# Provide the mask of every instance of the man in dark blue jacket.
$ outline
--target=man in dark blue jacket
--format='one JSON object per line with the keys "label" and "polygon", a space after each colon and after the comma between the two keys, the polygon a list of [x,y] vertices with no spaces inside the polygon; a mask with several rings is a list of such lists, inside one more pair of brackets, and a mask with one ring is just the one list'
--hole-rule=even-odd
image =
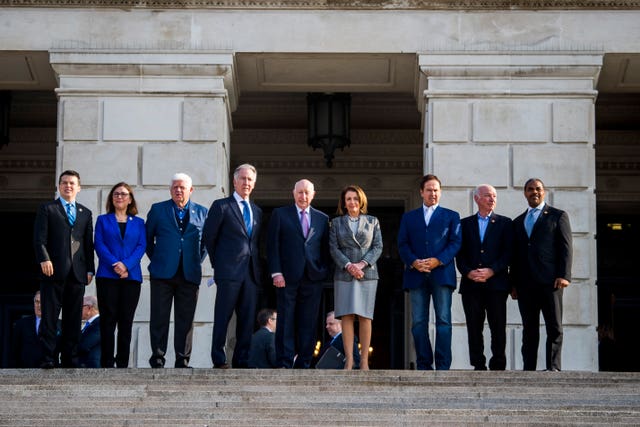
{"label": "man in dark blue jacket", "polygon": [[101,345],[100,322],[100,317],[97,298],[94,296],[85,296],[83,300],[82,315],[82,320],[86,322],[81,332],[81,336],[78,347],[79,365],[83,368],[101,368]]}
{"label": "man in dark blue jacket", "polygon": [[497,201],[496,189],[486,183],[475,188],[473,196],[478,208],[477,213],[461,220],[462,238],[462,246],[456,257],[456,263],[461,276],[460,292],[466,319],[470,360],[471,365],[477,370],[487,370],[484,352],[484,340],[483,335],[485,316],[488,320],[491,335],[491,344],[492,356],[489,362],[490,370],[504,370],[506,366],[505,348],[506,344],[506,302],[510,289],[508,275],[508,269],[511,255],[512,233],[511,219],[494,213]]}

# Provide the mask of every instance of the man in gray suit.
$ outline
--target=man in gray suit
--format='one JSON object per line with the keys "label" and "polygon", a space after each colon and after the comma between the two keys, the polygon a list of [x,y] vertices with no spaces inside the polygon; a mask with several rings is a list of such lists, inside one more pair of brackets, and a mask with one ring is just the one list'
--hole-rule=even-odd
{"label": "man in gray suit", "polygon": [[164,368],[172,303],[175,302],[174,313],[175,329],[174,334],[175,368],[187,368],[192,348],[193,322],[202,274],[201,264],[206,254],[204,247],[201,242],[202,230],[207,214],[206,208],[190,200],[190,196],[193,192],[192,179],[184,173],[177,173],[172,178],[170,190],[171,199],[153,205],[147,216],[146,228],[147,242],[146,253],[150,260],[149,268],[150,276],[150,337],[152,353],[149,363],[152,368]]}
{"label": "man in gray suit", "polygon": [[273,211],[269,224],[267,245],[269,270],[276,288],[279,325],[276,332],[276,344],[277,366],[288,368],[310,368],[316,337],[316,329],[322,290],[322,281],[327,277],[329,257],[328,252],[329,223],[327,215],[311,207],[311,202],[315,195],[314,184],[305,178],[296,183],[293,192],[295,204],[278,208]]}

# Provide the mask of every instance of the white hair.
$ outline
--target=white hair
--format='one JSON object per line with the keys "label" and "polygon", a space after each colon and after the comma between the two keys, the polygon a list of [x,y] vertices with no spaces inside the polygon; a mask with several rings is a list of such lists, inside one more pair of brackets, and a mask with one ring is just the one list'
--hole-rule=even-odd
{"label": "white hair", "polygon": [[192,186],[192,180],[190,176],[185,173],[178,173],[174,174],[171,180],[171,185],[176,181],[184,181],[188,186],[190,189]]}
{"label": "white hair", "polygon": [[257,180],[257,172],[256,168],[252,165],[247,163],[245,163],[236,167],[234,171],[233,176],[234,180],[238,178],[239,174],[242,169],[248,169],[253,172],[254,176],[254,180]]}

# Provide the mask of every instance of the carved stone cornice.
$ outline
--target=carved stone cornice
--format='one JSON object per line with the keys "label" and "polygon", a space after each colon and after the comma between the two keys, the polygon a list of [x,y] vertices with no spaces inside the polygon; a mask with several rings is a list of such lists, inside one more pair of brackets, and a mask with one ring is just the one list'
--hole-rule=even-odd
{"label": "carved stone cornice", "polygon": [[35,7],[111,8],[128,9],[307,9],[330,10],[336,9],[369,10],[381,9],[386,10],[505,10],[538,10],[542,9],[555,10],[610,9],[640,9],[640,1],[600,0],[579,1],[575,0],[439,0],[263,0],[107,0],[0,0],[0,6]]}

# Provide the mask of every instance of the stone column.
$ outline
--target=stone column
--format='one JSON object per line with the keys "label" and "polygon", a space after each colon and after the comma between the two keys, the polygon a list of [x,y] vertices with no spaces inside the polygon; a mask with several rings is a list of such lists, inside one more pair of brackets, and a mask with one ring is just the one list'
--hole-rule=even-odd
{"label": "stone column", "polygon": [[[230,53],[170,51],[143,51],[60,50],[50,52],[51,62],[59,81],[57,92],[59,100],[56,175],[66,169],[76,169],[82,177],[82,190],[78,199],[89,207],[96,217],[105,211],[105,200],[112,185],[123,180],[133,186],[140,214],[144,219],[152,203],[170,198],[169,188],[171,176],[177,172],[185,172],[193,178],[194,192],[191,199],[207,207],[213,200],[228,194],[230,116],[237,103],[234,58]],[[193,353],[191,363],[193,367],[209,367],[214,288],[202,284],[195,321]],[[146,276],[134,326],[131,366],[147,367],[150,350],[148,334],[149,304],[148,276]],[[173,364],[173,337],[169,336],[167,367]],[[210,262],[206,259],[203,265],[206,278],[211,277]],[[143,257],[143,272],[147,273],[148,259]],[[86,292],[95,292],[95,283]]]}
{"label": "stone column", "polygon": [[[597,370],[596,266],[595,155],[595,87],[602,62],[600,53],[528,52],[497,53],[485,52],[437,52],[418,55],[421,74],[420,97],[424,103],[425,172],[435,173],[443,182],[442,205],[455,209],[464,217],[477,211],[472,196],[473,187],[482,183],[492,184],[499,192],[496,212],[515,218],[527,208],[522,188],[527,177],[540,177],[547,187],[546,202],[568,212],[572,225],[574,249],[573,282],[564,295],[564,326],[563,368],[567,370]],[[508,300],[507,369],[522,369],[521,346],[521,320],[516,301]],[[469,368],[465,320],[460,297],[454,296],[453,368]],[[546,336],[542,325],[538,369],[545,369],[544,343]],[[485,352],[490,355],[488,326],[485,330]]]}

